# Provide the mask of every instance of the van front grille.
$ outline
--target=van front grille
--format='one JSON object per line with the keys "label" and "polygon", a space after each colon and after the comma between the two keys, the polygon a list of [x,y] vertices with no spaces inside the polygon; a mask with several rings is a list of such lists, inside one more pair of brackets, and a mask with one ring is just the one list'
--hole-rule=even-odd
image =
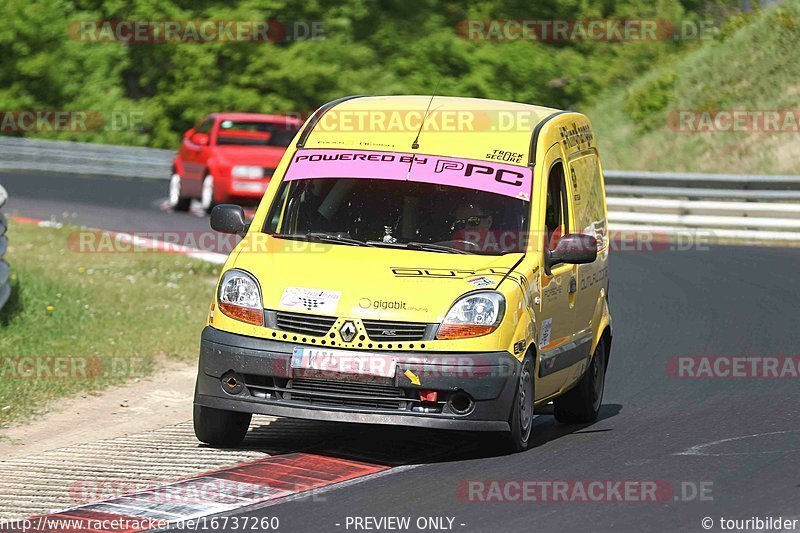
{"label": "van front grille", "polygon": [[[390,382],[366,382],[352,379],[348,381],[346,377],[341,380],[301,377],[285,379],[258,375],[244,374],[245,385],[253,397],[270,402],[283,402],[313,406],[351,408],[366,410],[392,410],[409,411],[423,404],[416,390],[404,390],[395,386]],[[441,413],[447,399],[447,393],[441,394],[436,402],[428,402],[424,404],[429,411]]]}
{"label": "van front grille", "polygon": [[372,383],[352,382],[307,378],[293,378],[286,387],[292,391],[285,394],[283,398],[315,405],[341,406],[380,409],[404,409],[408,402],[402,390],[392,386]]}
{"label": "van front grille", "polygon": [[378,320],[363,320],[363,323],[369,337],[375,341],[416,341],[425,339],[428,325],[424,323],[401,322],[397,322]]}
{"label": "van front grille", "polygon": [[328,333],[336,321],[336,317],[321,316],[287,312],[279,310],[276,314],[276,321],[277,329],[284,331],[313,336],[323,336]]}
{"label": "van front grille", "polygon": [[[384,342],[409,342],[434,339],[437,325],[422,323],[364,319],[362,322],[370,340]],[[268,327],[288,332],[312,336],[325,336],[331,329],[337,321],[336,317],[289,312],[267,310]]]}

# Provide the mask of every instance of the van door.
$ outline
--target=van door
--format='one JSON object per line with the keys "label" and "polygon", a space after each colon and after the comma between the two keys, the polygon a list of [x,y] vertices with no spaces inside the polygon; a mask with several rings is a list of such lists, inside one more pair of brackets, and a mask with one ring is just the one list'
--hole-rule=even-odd
{"label": "van door", "polygon": [[[574,320],[573,306],[575,294],[573,290],[576,270],[574,265],[559,264],[552,266],[550,273],[545,272],[544,268],[540,269],[539,276],[540,289],[538,350],[539,354],[539,382],[537,386],[537,399],[549,396],[559,391],[566,381],[567,375],[566,369],[574,363],[571,359],[571,349],[573,342]],[[552,249],[557,245],[561,237],[569,233],[573,226],[571,200],[565,177],[564,167],[559,146],[554,146],[547,154],[544,162],[545,168],[549,168],[543,222],[540,229],[543,233],[544,247]]]}
{"label": "van door", "polygon": [[[608,266],[607,257],[608,243],[606,225],[604,190],[598,155],[593,149],[581,152],[570,158],[568,165],[572,186],[572,192],[576,227],[574,232],[590,235],[598,240],[598,259],[591,264],[577,265],[577,294],[575,300],[575,333],[578,341],[592,336],[594,315],[600,298],[604,296],[608,281]],[[591,346],[585,348],[587,357]]]}

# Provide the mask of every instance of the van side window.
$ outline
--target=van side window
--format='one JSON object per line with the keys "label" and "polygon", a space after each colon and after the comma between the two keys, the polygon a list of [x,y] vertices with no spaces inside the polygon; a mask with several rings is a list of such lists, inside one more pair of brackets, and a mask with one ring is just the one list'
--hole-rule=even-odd
{"label": "van side window", "polygon": [[576,181],[575,192],[580,191],[580,194],[574,197],[575,214],[574,221],[576,225],[575,231],[594,236],[601,242],[601,247],[606,234],[605,206],[603,180],[598,158],[596,154],[588,154],[579,157],[569,162],[569,168]]}
{"label": "van side window", "polygon": [[546,233],[546,245],[551,250],[556,247],[561,237],[569,233],[568,222],[569,218],[563,165],[559,162],[552,167],[548,180],[547,193],[547,199],[545,219]]}

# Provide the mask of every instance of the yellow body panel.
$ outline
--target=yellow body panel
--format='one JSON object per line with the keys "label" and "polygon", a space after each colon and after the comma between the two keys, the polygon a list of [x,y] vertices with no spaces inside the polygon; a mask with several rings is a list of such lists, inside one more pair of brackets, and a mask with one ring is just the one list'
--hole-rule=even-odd
{"label": "yellow body panel", "polygon": [[[420,135],[420,152],[431,155],[452,156],[480,160],[491,160],[486,156],[497,150],[527,155],[530,149],[531,131],[542,120],[558,110],[549,108],[500,101],[439,96],[434,98]],[[430,101],[430,96],[388,96],[351,99],[340,104],[327,112],[313,131],[305,148],[340,148],[408,152],[417,134],[421,120]],[[526,156],[519,163],[512,160],[506,162],[525,166],[528,162]]]}
{"label": "yellow body panel", "polygon": [[[458,297],[477,288],[465,280],[481,274],[496,282],[493,288],[505,295],[507,307],[501,326],[491,334],[478,338],[387,344],[356,338],[348,344],[337,335],[327,340],[327,346],[359,349],[419,352],[479,352],[505,350],[520,360],[533,347],[537,371],[536,401],[541,403],[570,388],[585,370],[586,360],[539,379],[539,364],[548,353],[568,343],[591,337],[592,350],[611,323],[607,305],[608,243],[605,230],[605,196],[598,158],[595,177],[574,180],[575,192],[569,203],[574,221],[603,233],[597,262],[587,265],[560,265],[548,277],[543,269],[544,221],[547,176],[552,161],[573,162],[585,156],[598,157],[589,120],[581,114],[509,102],[436,96],[431,106],[431,112],[472,114],[476,122],[467,131],[426,125],[421,132],[417,151],[410,147],[418,133],[401,122],[362,121],[358,127],[343,127],[346,114],[399,113],[425,112],[430,96],[362,97],[340,103],[326,112],[331,119],[323,128],[318,124],[305,141],[304,148],[330,148],[415,153],[491,161],[498,151],[521,155],[517,160],[503,162],[526,166],[534,156],[529,245],[526,253],[498,256],[468,255],[323,244],[274,239],[261,232],[278,187],[294,155],[300,134],[291,144],[275,172],[246,237],[232,253],[222,271],[235,267],[252,273],[261,285],[264,308],[276,310],[285,287],[315,288],[342,292],[336,313],[340,321],[354,319],[361,332],[360,319],[376,318],[398,321],[439,323]],[[226,317],[218,309],[208,321],[214,328],[243,335],[309,344],[320,340],[248,324]],[[509,127],[501,131],[490,131],[492,117],[517,116],[526,127]],[[581,209],[589,195],[602,196],[602,213],[597,208],[587,215]],[[563,297],[574,276],[578,291]],[[534,154],[530,154],[533,131],[539,125]],[[554,301],[563,298],[561,305],[550,304],[551,293]],[[577,232],[590,228],[576,227]]]}

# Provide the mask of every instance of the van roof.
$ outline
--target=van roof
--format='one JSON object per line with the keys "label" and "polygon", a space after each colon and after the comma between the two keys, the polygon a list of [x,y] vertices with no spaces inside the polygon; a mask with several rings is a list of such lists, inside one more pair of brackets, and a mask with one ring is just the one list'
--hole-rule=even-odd
{"label": "van roof", "polygon": [[[323,113],[315,125],[313,118],[305,128],[312,127],[307,137],[302,140],[302,148],[327,148],[406,152],[484,160],[493,160],[522,165],[528,165],[532,133],[537,124],[559,110],[551,108],[511,102],[475,98],[435,96],[431,102],[431,95],[355,97],[342,101],[317,113]],[[429,103],[430,110],[419,138],[419,148],[415,150],[411,147]]]}

